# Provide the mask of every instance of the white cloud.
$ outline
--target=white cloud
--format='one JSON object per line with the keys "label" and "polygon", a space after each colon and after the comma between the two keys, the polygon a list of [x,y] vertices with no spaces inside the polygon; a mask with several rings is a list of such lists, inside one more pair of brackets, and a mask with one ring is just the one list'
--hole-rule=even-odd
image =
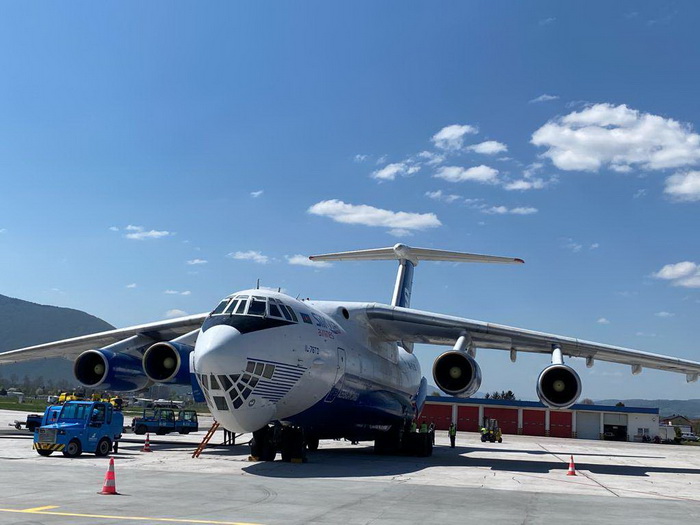
{"label": "white cloud", "polygon": [[647,195],[647,190],[645,189],[639,189],[633,194],[633,198],[637,199],[640,198],[641,198]]}
{"label": "white cloud", "polygon": [[388,156],[386,155],[382,155],[377,159],[376,164],[379,165],[386,163]]}
{"label": "white cloud", "polygon": [[548,182],[543,179],[539,178],[534,178],[530,179],[523,179],[515,180],[508,182],[504,184],[504,189],[511,191],[525,191],[535,189],[542,189],[547,186]]}
{"label": "white cloud", "polygon": [[546,94],[543,94],[529,101],[529,103],[539,103],[551,101],[560,99],[559,98],[559,96]]}
{"label": "white cloud", "polygon": [[112,226],[108,229],[111,231],[118,232],[119,230],[119,228],[115,226]]}
{"label": "white cloud", "polygon": [[573,239],[569,238],[568,239],[564,239],[564,242],[563,247],[573,252],[574,253],[579,253],[583,249],[583,245],[581,243],[575,242]]}
{"label": "white cloud", "polygon": [[421,159],[426,165],[433,166],[437,165],[441,163],[445,160],[445,155],[441,154],[434,153],[429,151],[422,151],[417,155],[419,159]]}
{"label": "white cloud", "polygon": [[164,291],[164,294],[171,295],[178,295],[187,296],[191,295],[191,291],[182,291],[182,292],[175,290],[169,289]]}
{"label": "white cloud", "polygon": [[551,159],[555,166],[563,170],[597,171],[606,166],[617,171],[627,171],[635,167],[656,170],[692,165],[700,161],[700,135],[693,133],[690,125],[656,115],[633,110],[624,105],[615,106],[606,103],[592,105],[582,110],[551,120],[533,133],[531,141],[534,145],[549,148],[542,155]]}
{"label": "white cloud", "polygon": [[470,125],[459,125],[455,124],[443,128],[433,136],[431,140],[438,149],[453,151],[461,149],[463,146],[464,136],[467,134],[478,134],[478,128]]}
{"label": "white cloud", "polygon": [[306,267],[324,268],[330,267],[333,265],[331,263],[324,261],[312,261],[306,256],[299,254],[291,256],[286,256],[287,261],[291,265],[308,266]]}
{"label": "white cloud", "polygon": [[498,170],[484,165],[474,167],[465,168],[454,166],[448,166],[439,168],[433,177],[444,179],[451,182],[473,181],[483,183],[494,184],[498,183]]}
{"label": "white cloud", "polygon": [[466,149],[480,154],[491,155],[506,152],[508,149],[506,145],[497,141],[486,141],[481,143],[470,146]]}
{"label": "white cloud", "polygon": [[487,214],[502,215],[508,214],[521,215],[528,215],[533,214],[538,212],[537,208],[531,207],[520,207],[510,208],[500,205],[502,206],[494,206],[487,208],[482,209],[482,212]]}
{"label": "white cloud", "polygon": [[661,311],[654,314],[654,315],[661,318],[668,318],[676,316],[674,315],[676,314],[669,312],[665,311]]}
{"label": "white cloud", "polygon": [[421,230],[440,226],[442,224],[434,213],[410,213],[401,211],[397,212],[377,208],[367,205],[358,205],[348,204],[337,199],[318,202],[306,210],[311,214],[328,217],[337,222],[348,224],[356,224],[379,227],[398,228],[408,230]]}
{"label": "white cloud", "polygon": [[165,317],[166,318],[170,319],[174,318],[183,317],[189,315],[188,313],[182,310],[178,309],[171,309],[166,312]]}
{"label": "white cloud", "polygon": [[666,179],[664,192],[675,200],[680,201],[691,202],[700,201],[700,171],[691,171],[683,173],[678,173],[670,176]]}
{"label": "white cloud", "polygon": [[598,325],[599,324],[603,324],[607,325],[610,324],[610,321],[607,319],[603,317],[602,317],[597,320]]}
{"label": "white cloud", "polygon": [[557,20],[556,17],[550,17],[543,19],[539,20],[538,24],[541,26],[551,25],[552,24]]}
{"label": "white cloud", "polygon": [[415,173],[420,170],[420,167],[409,162],[400,162],[398,163],[391,163],[380,169],[375,171],[371,175],[371,177],[381,181],[390,180],[394,180],[397,175],[407,176]]}
{"label": "white cloud", "polygon": [[233,252],[228,254],[227,257],[238,260],[247,260],[252,261],[259,264],[266,264],[270,262],[270,258],[258,251],[249,250],[244,252],[240,251]]}
{"label": "white cloud", "polygon": [[689,288],[700,288],[700,265],[689,261],[685,261],[673,264],[668,264],[663,267],[657,272],[651,275],[656,278],[670,281],[673,286],[677,286]]}
{"label": "white cloud", "polygon": [[450,194],[446,194],[441,191],[443,190],[437,190],[435,191],[430,191],[425,193],[426,196],[434,200],[440,201],[448,203],[452,203],[462,198],[460,195]]}
{"label": "white cloud", "polygon": [[368,157],[368,155],[364,154],[356,154],[353,158],[354,162],[360,163],[365,161]]}
{"label": "white cloud", "polygon": [[207,262],[209,261],[197,258],[195,259],[186,261],[186,264],[189,265],[201,265],[209,263]]}
{"label": "white cloud", "polygon": [[264,192],[264,190],[258,190],[250,193],[251,197],[256,198],[260,197]]}
{"label": "white cloud", "polygon": [[179,294],[183,296],[187,296],[191,295],[191,291],[184,291]]}
{"label": "white cloud", "polygon": [[135,283],[131,283],[127,285],[126,284],[126,288],[131,289],[133,289],[137,287],[137,284]]}
{"label": "white cloud", "polygon": [[592,243],[589,247],[590,250],[594,250],[599,248],[600,246],[600,244],[598,243]]}
{"label": "white cloud", "polygon": [[146,230],[141,226],[128,225],[125,229],[126,231],[130,232],[125,235],[126,239],[137,240],[156,239],[164,237],[174,235],[168,231]]}

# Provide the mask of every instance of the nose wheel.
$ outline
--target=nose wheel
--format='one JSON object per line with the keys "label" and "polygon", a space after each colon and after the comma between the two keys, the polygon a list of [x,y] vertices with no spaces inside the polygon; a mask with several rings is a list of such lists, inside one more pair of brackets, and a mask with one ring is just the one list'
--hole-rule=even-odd
{"label": "nose wheel", "polygon": [[283,426],[278,424],[273,427],[267,426],[257,431],[253,432],[253,438],[250,443],[251,451],[251,457],[259,461],[274,461],[278,450],[280,451],[284,462],[306,462],[306,443],[303,428],[295,426]]}

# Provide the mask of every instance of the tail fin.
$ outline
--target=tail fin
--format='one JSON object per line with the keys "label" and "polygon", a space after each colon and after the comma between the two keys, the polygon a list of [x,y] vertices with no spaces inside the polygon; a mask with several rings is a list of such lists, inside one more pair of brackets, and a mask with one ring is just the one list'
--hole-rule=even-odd
{"label": "tail fin", "polygon": [[410,307],[410,301],[414,268],[421,260],[461,262],[512,264],[525,263],[522,259],[448,251],[422,248],[413,248],[400,243],[392,247],[342,252],[314,256],[308,257],[313,261],[387,260],[399,260],[399,267],[392,300],[392,306]]}

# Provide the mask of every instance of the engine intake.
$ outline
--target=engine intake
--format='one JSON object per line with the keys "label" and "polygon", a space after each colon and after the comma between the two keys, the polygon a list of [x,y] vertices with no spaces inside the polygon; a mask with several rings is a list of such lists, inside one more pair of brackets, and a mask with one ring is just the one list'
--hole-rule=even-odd
{"label": "engine intake", "polygon": [[477,362],[467,353],[452,350],[441,354],[435,361],[433,367],[433,377],[436,384],[444,393],[454,396],[466,398],[477,392],[481,384],[482,377],[480,368]]}
{"label": "engine intake", "polygon": [[143,356],[143,369],[148,378],[153,381],[159,383],[190,384],[189,355],[193,350],[192,346],[186,344],[174,342],[160,342],[153,345],[147,349]]}
{"label": "engine intake", "polygon": [[574,369],[564,364],[552,364],[544,369],[539,376],[537,383],[537,394],[542,403],[551,408],[567,408],[573,405],[579,397],[582,390],[581,381],[578,375]]}
{"label": "engine intake", "polygon": [[140,359],[129,354],[117,353],[103,349],[85,351],[76,358],[73,369],[76,379],[86,387],[97,388],[119,391],[136,391],[146,388],[150,382],[148,378],[143,372]]}

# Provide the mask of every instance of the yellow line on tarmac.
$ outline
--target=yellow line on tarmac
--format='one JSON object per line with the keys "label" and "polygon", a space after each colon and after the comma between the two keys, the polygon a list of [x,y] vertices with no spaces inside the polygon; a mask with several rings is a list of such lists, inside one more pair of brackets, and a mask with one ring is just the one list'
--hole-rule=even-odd
{"label": "yellow line on tarmac", "polygon": [[58,516],[88,518],[93,518],[120,520],[132,520],[156,522],[179,523],[185,523],[209,525],[260,525],[255,523],[206,520],[190,519],[131,516],[108,515],[88,514],[61,512],[46,510],[42,509],[59,508],[55,506],[46,506],[27,509],[22,510],[18,509],[8,509],[0,508],[0,512],[15,513],[23,513]]}

